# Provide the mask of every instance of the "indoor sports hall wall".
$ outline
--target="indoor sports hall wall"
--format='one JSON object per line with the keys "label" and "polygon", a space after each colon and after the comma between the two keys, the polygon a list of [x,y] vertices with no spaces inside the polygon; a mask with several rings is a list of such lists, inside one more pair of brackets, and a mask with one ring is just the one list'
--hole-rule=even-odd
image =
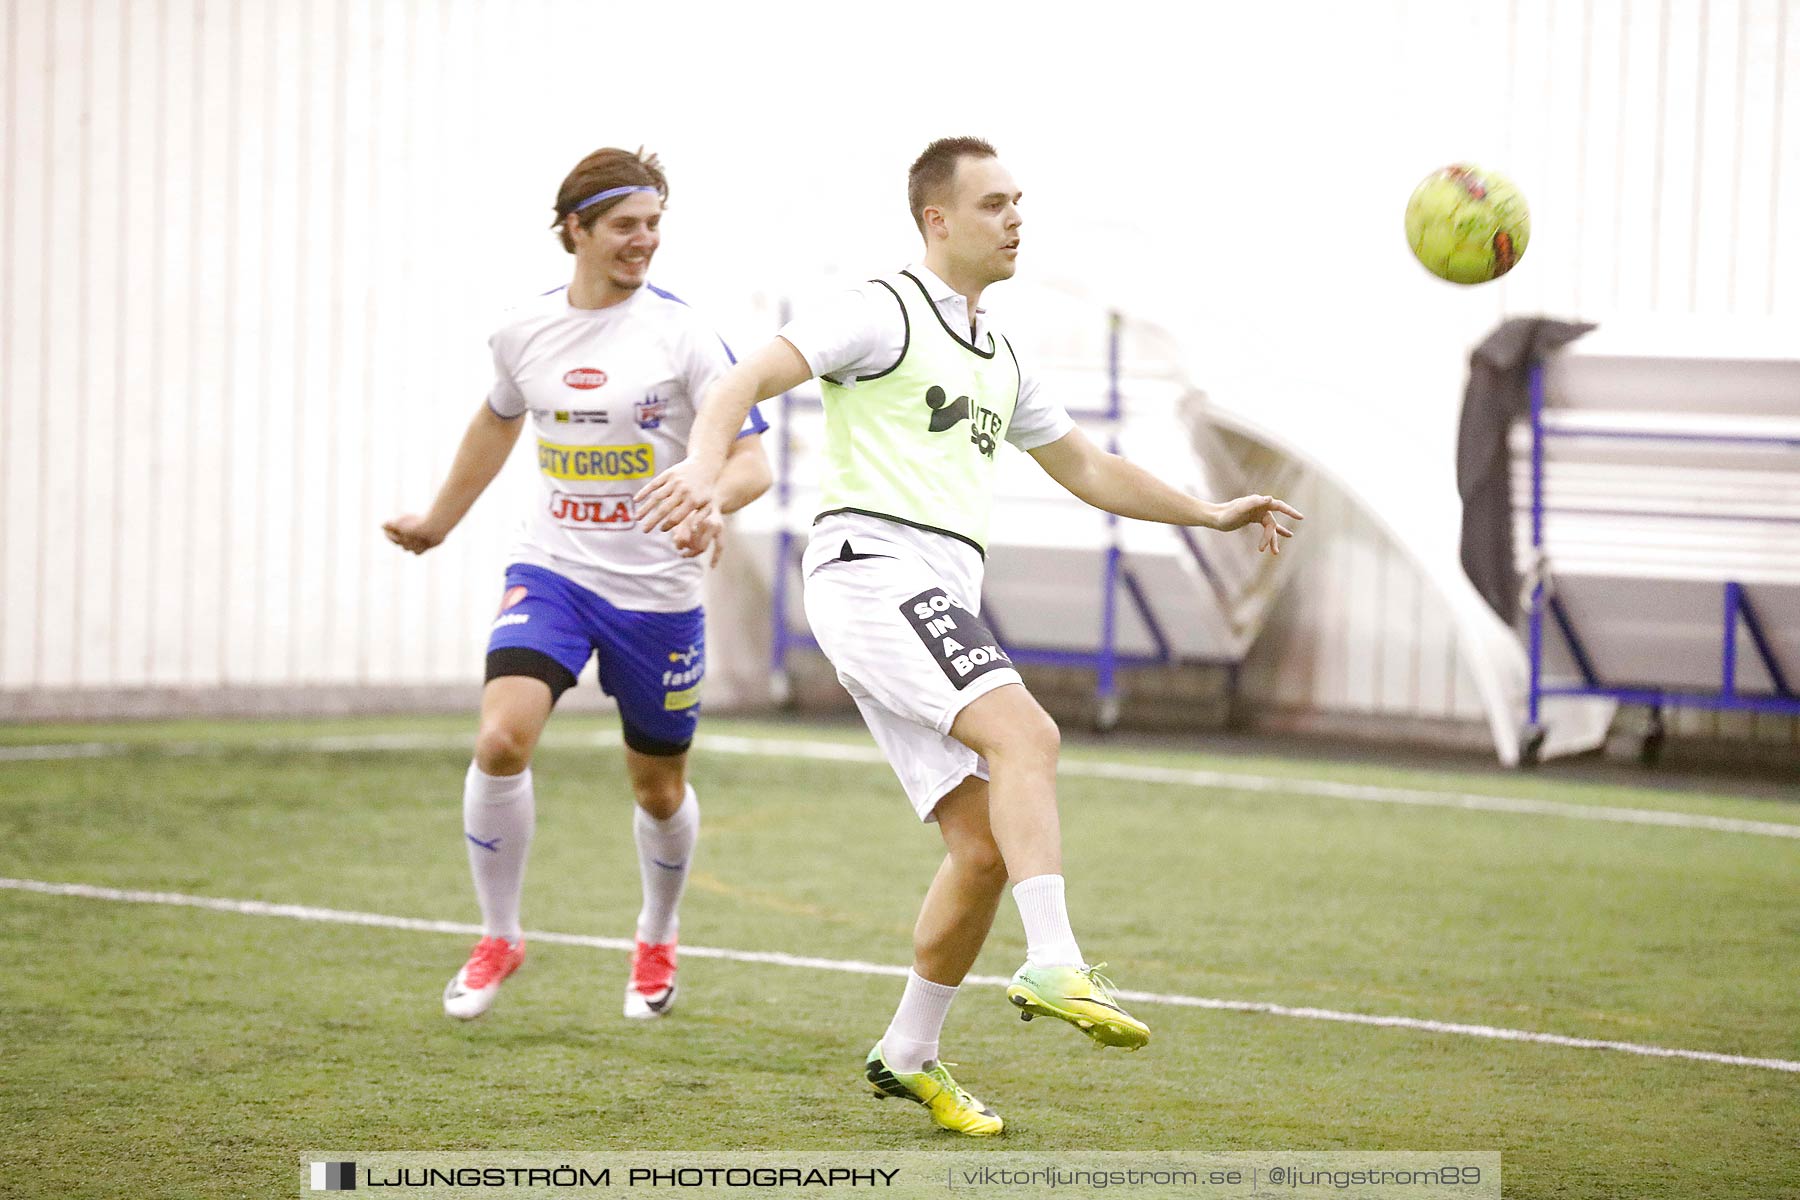
{"label": "indoor sports hall wall", "polygon": [[[551,0],[6,0],[0,22],[0,697],[45,699],[143,689],[459,686],[473,681],[524,470],[520,463],[445,546],[420,561],[381,540],[380,520],[425,505],[487,383],[486,329],[504,303],[563,282],[568,261],[543,229],[556,183],[577,157],[600,144],[650,145],[669,166],[673,198],[654,279],[706,310],[738,345],[767,337],[779,304],[908,260],[915,248],[901,190],[905,165],[929,137],[973,130],[994,140],[1026,191],[1025,272],[1068,283],[1184,337],[1191,376],[1213,399],[1330,466],[1423,560],[1454,562],[1457,515],[1451,462],[1466,350],[1505,315],[1542,312],[1606,321],[1656,316],[1797,321],[1800,291],[1800,4],[1792,0],[1499,0],[1447,3],[1119,5],[959,6],[954,55],[923,22],[827,5],[599,5]],[[1455,645],[1381,584],[1400,575],[1381,539],[1322,514],[1294,549],[1310,556],[1245,677],[1250,695],[1296,710],[1469,718]],[[1535,236],[1522,266],[1499,284],[1457,291],[1418,270],[1399,236],[1405,195],[1426,170],[1464,157],[1507,169],[1533,202]],[[758,676],[750,595],[715,596],[715,699]]]}

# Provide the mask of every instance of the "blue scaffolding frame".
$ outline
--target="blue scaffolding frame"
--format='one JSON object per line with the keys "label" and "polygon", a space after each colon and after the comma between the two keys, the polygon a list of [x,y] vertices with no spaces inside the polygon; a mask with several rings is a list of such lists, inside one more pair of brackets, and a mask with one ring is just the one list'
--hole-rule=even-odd
{"label": "blue scaffolding frame", "polygon": [[[1181,662],[1225,668],[1229,695],[1236,695],[1240,663],[1230,659],[1179,658],[1154,614],[1138,578],[1124,561],[1118,516],[1108,513],[1105,518],[1108,535],[1100,576],[1101,618],[1099,645],[1091,651],[1011,645],[991,606],[983,599],[982,617],[1012,660],[1018,664],[1066,666],[1093,669],[1096,675],[1096,723],[1102,730],[1115,727],[1119,714],[1117,672],[1121,667],[1166,666]],[[784,519],[776,533],[772,594],[771,676],[777,700],[789,699],[788,657],[796,649],[819,649],[816,641],[807,631],[791,628],[787,618],[790,589],[803,537],[792,532],[786,519],[793,497],[791,418],[796,409],[821,410],[822,402],[785,392],[778,398],[780,426],[776,444],[776,501]],[[1107,388],[1104,408],[1068,410],[1076,420],[1108,421],[1107,448],[1119,452],[1118,423],[1124,411],[1120,386],[1122,316],[1116,311],[1108,314]],[[1124,654],[1117,648],[1119,591],[1124,590],[1156,649],[1152,654]],[[1224,592],[1220,578],[1189,529],[1177,528],[1180,540],[1216,593]]]}
{"label": "blue scaffolding frame", "polygon": [[[1715,692],[1667,689],[1654,686],[1609,683],[1601,678],[1563,603],[1544,582],[1545,448],[1547,439],[1558,437],[1605,438],[1652,442],[1800,446],[1800,438],[1778,435],[1688,433],[1555,427],[1545,421],[1545,368],[1541,361],[1530,368],[1531,494],[1531,543],[1535,577],[1530,594],[1527,720],[1521,744],[1521,762],[1534,763],[1543,744],[1542,700],[1547,697],[1601,698],[1648,707],[1652,716],[1644,748],[1645,760],[1653,760],[1662,735],[1661,709],[1669,706],[1800,716],[1800,697],[1789,684],[1746,587],[1740,580],[1722,580],[1722,617],[1720,655],[1720,689]],[[1581,684],[1545,684],[1543,676],[1546,614],[1555,625],[1581,677]],[[1744,693],[1738,687],[1739,627],[1749,634],[1749,639],[1774,689],[1772,693]],[[1625,511],[1581,508],[1586,515]],[[1680,514],[1705,520],[1703,514]],[[1721,515],[1720,520],[1743,518]]]}

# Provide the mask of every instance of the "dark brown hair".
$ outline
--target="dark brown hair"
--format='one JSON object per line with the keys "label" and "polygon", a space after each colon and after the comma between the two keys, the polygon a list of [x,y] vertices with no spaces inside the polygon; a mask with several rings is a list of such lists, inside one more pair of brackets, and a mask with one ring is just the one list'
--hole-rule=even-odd
{"label": "dark brown hair", "polygon": [[908,176],[908,200],[911,213],[920,232],[924,233],[923,210],[927,205],[941,201],[954,178],[958,160],[964,157],[986,158],[998,157],[994,147],[985,140],[973,137],[951,137],[936,140],[929,144],[911,166]]}
{"label": "dark brown hair", "polygon": [[[646,155],[642,147],[635,152],[609,147],[590,153],[568,173],[558,189],[552,228],[557,232],[565,250],[573,254],[576,249],[564,223],[568,215],[586,198],[613,188],[639,186],[653,187],[665,204],[668,196],[667,183],[656,154]],[[576,215],[581,228],[588,231],[608,211],[627,197],[618,196],[585,209]]]}

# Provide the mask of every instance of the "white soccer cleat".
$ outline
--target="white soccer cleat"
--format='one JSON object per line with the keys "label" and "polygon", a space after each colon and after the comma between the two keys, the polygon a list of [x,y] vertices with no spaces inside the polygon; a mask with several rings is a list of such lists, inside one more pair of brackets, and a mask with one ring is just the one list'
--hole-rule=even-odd
{"label": "white soccer cleat", "polygon": [[444,1010],[447,1016],[459,1019],[472,1019],[485,1013],[493,1004],[501,983],[521,965],[525,957],[525,942],[521,939],[516,945],[498,937],[484,937],[473,948],[466,963],[446,986],[443,996]]}
{"label": "white soccer cleat", "polygon": [[664,1016],[672,1009],[676,993],[676,941],[654,945],[638,941],[633,952],[630,977],[624,998],[623,1015],[632,1019],[651,1019]]}

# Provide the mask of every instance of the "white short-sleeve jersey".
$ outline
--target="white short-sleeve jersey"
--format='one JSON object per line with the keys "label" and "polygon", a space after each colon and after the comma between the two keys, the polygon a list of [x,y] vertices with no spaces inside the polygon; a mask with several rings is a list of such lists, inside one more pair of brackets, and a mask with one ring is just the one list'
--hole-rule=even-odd
{"label": "white short-sleeve jersey", "polygon": [[[733,363],[727,346],[696,314],[670,293],[646,285],[623,302],[601,309],[574,308],[562,288],[516,307],[490,338],[496,377],[487,402],[502,419],[530,416],[539,486],[534,505],[521,524],[510,560],[555,571],[624,610],[684,612],[700,605],[704,567],[700,559],[681,558],[668,534],[641,531],[632,495],[658,473],[683,460],[703,391]],[[740,435],[760,432],[768,426],[754,408]]]}
{"label": "white short-sleeve jersey", "polygon": [[[892,292],[873,280],[845,290],[835,301],[802,313],[784,325],[779,334],[798,350],[815,376],[829,376],[846,388],[854,388],[859,379],[884,373],[895,365],[908,345],[906,319]],[[1060,439],[1075,427],[1066,410],[1046,393],[1030,364],[1021,358],[1019,395],[1007,429],[1006,441],[1027,452]],[[925,287],[948,328],[968,332],[971,326],[966,299],[920,263],[907,268]],[[989,333],[985,309],[976,309],[970,341],[982,345]]]}
{"label": "white short-sleeve jersey", "polygon": [[[801,354],[814,376],[827,376],[853,390],[858,380],[885,373],[897,363],[908,346],[907,319],[892,292],[873,280],[844,291],[834,301],[799,314],[779,332]],[[803,572],[838,553],[842,542],[853,535],[905,545],[935,565],[969,605],[979,609],[982,557],[973,547],[946,535],[856,513],[837,513],[820,518],[814,525]],[[1021,357],[1019,395],[1006,432],[1006,441],[1026,452],[1057,441],[1076,427],[1066,410],[1046,393],[1029,364]],[[907,268],[924,286],[948,329],[969,332],[971,323],[966,299],[920,263]],[[984,309],[975,310],[971,341],[981,345],[989,333]]]}

